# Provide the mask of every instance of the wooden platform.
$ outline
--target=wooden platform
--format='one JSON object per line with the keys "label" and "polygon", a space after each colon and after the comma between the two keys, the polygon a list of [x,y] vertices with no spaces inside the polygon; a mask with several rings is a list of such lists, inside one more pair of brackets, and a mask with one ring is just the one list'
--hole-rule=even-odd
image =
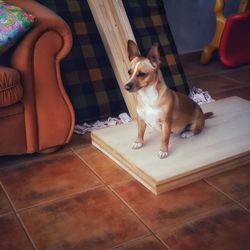
{"label": "wooden platform", "polygon": [[215,114],[213,118],[206,121],[206,125],[202,133],[188,139],[182,139],[177,135],[171,135],[169,156],[164,159],[159,159],[157,155],[160,143],[160,133],[147,129],[145,137],[145,146],[139,150],[132,150],[131,146],[136,137],[137,131],[136,122],[132,122],[127,124],[112,127],[92,132],[92,143],[103,152],[116,162],[146,187],[156,194],[159,194],[172,189],[177,188],[209,176],[234,168],[250,161],[250,102],[238,97],[231,97],[201,106],[204,111],[211,111]]}

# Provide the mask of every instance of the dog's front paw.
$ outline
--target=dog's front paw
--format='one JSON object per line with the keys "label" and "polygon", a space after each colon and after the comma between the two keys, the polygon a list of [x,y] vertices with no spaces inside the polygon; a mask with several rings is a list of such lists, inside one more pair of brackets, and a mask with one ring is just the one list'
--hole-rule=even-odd
{"label": "dog's front paw", "polygon": [[163,159],[167,157],[168,156],[168,152],[166,151],[162,151],[160,150],[158,154],[158,157],[161,159]]}
{"label": "dog's front paw", "polygon": [[143,144],[143,143],[138,142],[134,142],[132,146],[132,149],[136,150],[134,149],[138,149],[142,148]]}

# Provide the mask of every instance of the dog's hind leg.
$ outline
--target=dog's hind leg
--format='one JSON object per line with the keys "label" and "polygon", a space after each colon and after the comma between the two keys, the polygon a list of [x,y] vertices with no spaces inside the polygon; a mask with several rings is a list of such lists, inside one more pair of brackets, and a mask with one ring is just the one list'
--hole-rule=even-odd
{"label": "dog's hind leg", "polygon": [[195,134],[191,131],[193,130],[186,130],[184,131],[180,134],[180,135],[182,139],[186,139],[189,138]]}
{"label": "dog's hind leg", "polygon": [[193,124],[187,124],[184,128],[180,133],[180,137],[184,139],[191,137],[193,134],[193,132],[191,130],[191,125]]}
{"label": "dog's hind leg", "polygon": [[181,138],[185,139],[189,138],[194,135],[199,134],[202,130],[204,126],[205,122],[203,117],[199,117],[199,118],[195,120],[190,124],[184,128],[184,129],[181,133]]}
{"label": "dog's hind leg", "polygon": [[204,127],[205,122],[203,117],[201,118],[196,120],[191,124],[191,128],[189,132],[185,133],[184,137],[181,138],[188,138],[194,135],[196,135],[200,133]]}

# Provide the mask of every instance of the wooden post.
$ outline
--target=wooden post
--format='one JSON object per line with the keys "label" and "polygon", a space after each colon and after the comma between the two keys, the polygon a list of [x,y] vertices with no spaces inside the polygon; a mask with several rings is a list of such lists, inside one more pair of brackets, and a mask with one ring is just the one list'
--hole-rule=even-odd
{"label": "wooden post", "polygon": [[128,92],[124,88],[124,83],[128,80],[129,76],[128,77],[129,61],[127,55],[127,39],[135,40],[130,24],[123,5],[122,0],[87,0],[104,45],[109,58],[117,80],[122,94],[128,109],[130,115],[134,120],[136,117],[136,102],[135,95]]}

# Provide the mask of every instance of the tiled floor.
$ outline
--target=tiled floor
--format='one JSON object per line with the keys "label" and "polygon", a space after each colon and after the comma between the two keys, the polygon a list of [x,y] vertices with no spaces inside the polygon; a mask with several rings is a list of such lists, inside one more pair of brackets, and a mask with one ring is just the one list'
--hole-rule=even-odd
{"label": "tiled floor", "polygon": [[[74,135],[72,141],[60,151],[49,155],[38,155],[0,158],[0,249],[130,249],[145,249],[154,250],[158,249],[237,250],[250,249],[250,163],[233,170],[217,175],[169,192],[159,196],[155,196],[90,144],[89,135],[81,136]],[[201,66],[198,62],[184,63],[184,68],[190,85],[202,88],[209,91],[213,98],[218,99],[234,95],[250,100],[250,66],[246,66],[235,69],[226,69],[218,62],[213,62],[206,66]]]}

